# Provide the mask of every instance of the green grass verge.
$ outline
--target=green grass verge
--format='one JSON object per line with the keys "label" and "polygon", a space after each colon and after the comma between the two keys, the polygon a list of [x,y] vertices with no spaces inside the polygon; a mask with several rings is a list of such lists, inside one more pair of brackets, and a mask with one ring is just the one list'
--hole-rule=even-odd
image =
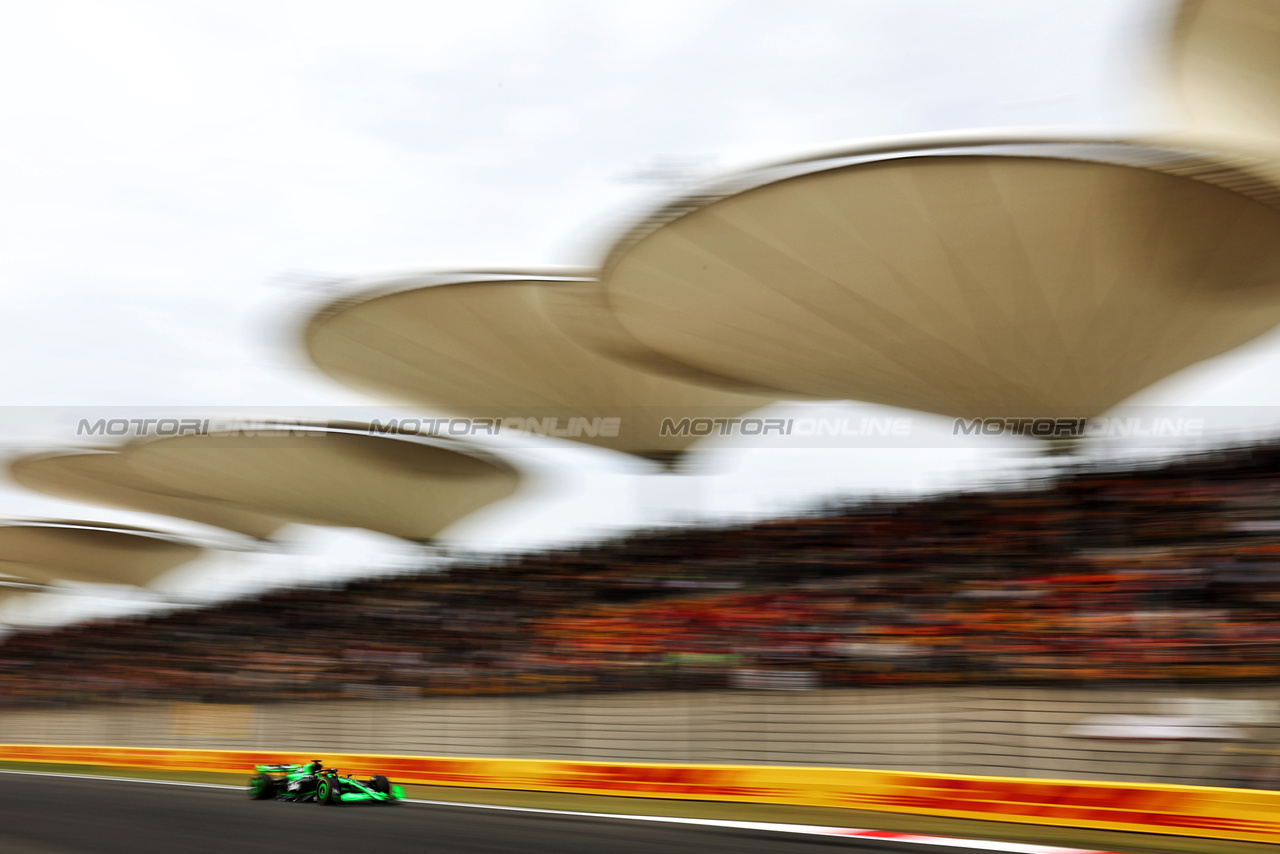
{"label": "green grass verge", "polygon": [[[822,825],[1053,845],[1138,854],[1276,854],[1275,845],[1205,839],[1157,834],[1143,834],[987,821],[909,815],[833,808],[604,796],[437,786],[404,785],[407,798],[572,811]],[[126,769],[87,765],[0,761],[0,769],[240,785],[246,784],[251,768],[243,774],[204,772],[170,772],[147,769]]]}

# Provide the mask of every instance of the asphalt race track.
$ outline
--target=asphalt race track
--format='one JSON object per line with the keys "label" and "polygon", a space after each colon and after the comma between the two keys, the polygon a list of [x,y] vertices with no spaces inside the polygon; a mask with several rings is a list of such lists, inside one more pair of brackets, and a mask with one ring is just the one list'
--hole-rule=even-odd
{"label": "asphalt race track", "polygon": [[183,785],[0,772],[0,852],[7,854],[142,854],[161,852],[238,854],[242,852],[367,852],[371,854],[454,852],[461,854],[638,854],[642,852],[725,854],[817,854],[828,851],[921,854],[957,849],[739,829],[409,803],[386,806],[324,806],[276,801],[250,801],[241,790]]}

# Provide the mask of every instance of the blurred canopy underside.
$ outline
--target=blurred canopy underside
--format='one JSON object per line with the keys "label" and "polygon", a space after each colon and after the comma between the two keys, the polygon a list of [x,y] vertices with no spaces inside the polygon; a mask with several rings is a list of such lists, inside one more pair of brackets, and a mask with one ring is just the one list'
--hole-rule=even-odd
{"label": "blurred canopy underside", "polygon": [[235,435],[180,436],[133,444],[123,451],[133,471],[163,487],[305,524],[356,527],[424,543],[457,520],[514,492],[520,479],[511,467],[487,455],[465,452],[452,446],[359,433],[325,432],[319,435],[288,435],[252,438]]}
{"label": "blurred canopy underside", "polygon": [[1173,372],[1242,344],[1280,324],[1280,191],[1227,157],[1105,141],[943,142],[793,164],[743,175],[670,204],[620,239],[603,268],[604,299],[620,327],[640,346],[703,373],[777,394],[849,399],[963,417],[1022,416],[1083,417],[1096,415]]}
{"label": "blurred canopy underside", "polygon": [[196,545],[175,540],[150,530],[85,523],[17,523],[0,525],[0,580],[9,575],[15,580],[44,584],[67,581],[145,586],[162,575],[198,557],[204,550]]}
{"label": "blurred canopy underside", "polygon": [[22,486],[56,497],[106,506],[179,518],[228,530],[258,539],[268,539],[287,523],[287,519],[248,510],[232,502],[196,497],[186,493],[166,489],[134,472],[129,466],[124,455],[114,451],[42,453],[19,458],[10,463],[11,478]]}
{"label": "blurred canopy underside", "polygon": [[[303,336],[308,354],[322,370],[346,384],[407,403],[471,418],[555,419],[559,430],[572,432],[569,418],[586,419],[571,440],[656,459],[682,451],[698,437],[660,434],[663,418],[711,415],[733,417],[768,404],[770,398],[699,386],[677,376],[659,374],[625,365],[593,346],[613,321],[603,306],[581,301],[571,295],[598,288],[590,277],[476,273],[447,276],[408,276],[374,282],[368,291],[328,305],[311,317]],[[593,420],[620,418],[616,434]],[[669,373],[690,372],[675,362],[668,363]]]}
{"label": "blurred canopy underside", "polygon": [[1174,94],[1195,129],[1214,137],[1236,137],[1244,144],[1280,155],[1280,0],[1185,0],[1178,11],[1168,49],[1170,79]]}
{"label": "blurred canopy underside", "polygon": [[269,537],[287,523],[358,527],[420,542],[431,540],[444,528],[468,514],[514,492],[519,477],[511,467],[487,455],[465,452],[455,443],[429,443],[357,432],[319,431],[303,435],[288,428],[251,435],[191,435],[131,443],[114,452],[35,455],[15,461],[10,468],[17,482],[50,494],[187,519],[261,538]]}

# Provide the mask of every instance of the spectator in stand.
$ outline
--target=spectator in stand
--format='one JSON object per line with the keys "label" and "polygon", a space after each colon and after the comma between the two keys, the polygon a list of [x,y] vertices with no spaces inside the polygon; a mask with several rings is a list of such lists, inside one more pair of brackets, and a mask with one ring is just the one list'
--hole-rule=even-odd
{"label": "spectator in stand", "polygon": [[0,645],[0,704],[15,706],[145,700],[269,701],[434,694],[728,687],[737,671],[804,671],[816,685],[977,681],[1052,682],[1099,680],[1275,679],[1280,668],[1280,442],[1191,457],[1148,469],[1083,470],[1031,489],[956,494],[913,501],[867,503],[811,515],[730,528],[698,528],[638,534],[595,546],[530,554],[496,563],[457,563],[448,572],[364,580],[338,588],[296,588],[211,608],[13,634]]}

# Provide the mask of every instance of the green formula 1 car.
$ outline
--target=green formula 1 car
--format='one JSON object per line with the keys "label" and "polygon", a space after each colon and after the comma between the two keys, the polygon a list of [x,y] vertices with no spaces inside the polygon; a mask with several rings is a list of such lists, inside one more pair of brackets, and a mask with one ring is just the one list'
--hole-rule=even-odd
{"label": "green formula 1 car", "polygon": [[254,766],[256,773],[249,779],[248,790],[249,797],[256,800],[276,799],[332,805],[347,803],[395,803],[404,797],[400,786],[391,784],[385,776],[375,775],[363,781],[351,776],[342,776],[336,769],[324,767],[320,759],[304,765],[279,764]]}

